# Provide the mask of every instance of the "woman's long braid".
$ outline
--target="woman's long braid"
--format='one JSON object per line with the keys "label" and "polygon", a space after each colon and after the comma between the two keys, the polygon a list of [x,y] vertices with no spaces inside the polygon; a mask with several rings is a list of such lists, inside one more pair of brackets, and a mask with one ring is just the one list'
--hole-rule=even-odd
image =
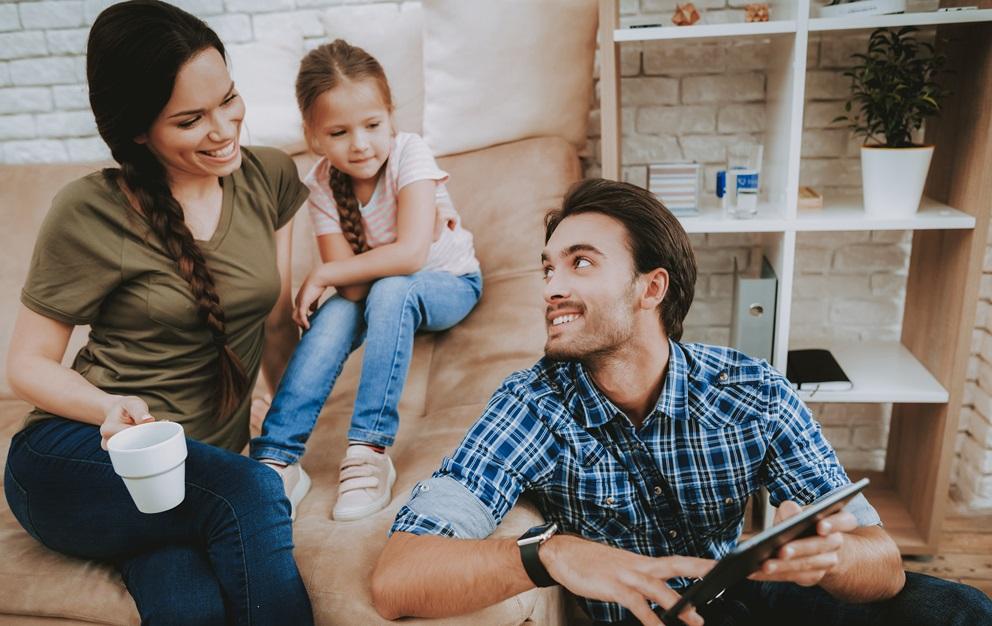
{"label": "woman's long braid", "polygon": [[330,178],[330,186],[338,211],[343,234],[356,255],[363,253],[369,249],[362,222],[362,218],[357,199],[353,187],[351,177],[337,169],[331,167]]}
{"label": "woman's long braid", "polygon": [[230,418],[240,405],[248,392],[249,382],[239,358],[228,345],[226,333],[226,316],[205,259],[185,221],[182,207],[172,194],[167,182],[164,170],[157,160],[149,153],[139,166],[134,163],[123,163],[121,169],[124,182],[137,201],[153,232],[159,238],[169,257],[175,261],[179,273],[189,285],[197,304],[199,315],[211,333],[218,355],[217,387],[218,391],[217,416],[221,421]]}

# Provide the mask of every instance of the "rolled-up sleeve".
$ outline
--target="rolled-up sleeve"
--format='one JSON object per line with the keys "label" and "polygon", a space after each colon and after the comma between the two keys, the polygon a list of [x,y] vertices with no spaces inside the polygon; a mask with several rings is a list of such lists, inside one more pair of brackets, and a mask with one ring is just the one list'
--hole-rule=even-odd
{"label": "rolled-up sleeve", "polygon": [[389,533],[400,531],[416,534],[430,534],[464,538],[482,538],[492,533],[527,487],[541,480],[551,472],[558,449],[554,437],[539,418],[536,404],[527,401],[505,382],[491,399],[483,414],[450,457],[446,457],[431,479],[417,483],[409,501],[400,510]]}

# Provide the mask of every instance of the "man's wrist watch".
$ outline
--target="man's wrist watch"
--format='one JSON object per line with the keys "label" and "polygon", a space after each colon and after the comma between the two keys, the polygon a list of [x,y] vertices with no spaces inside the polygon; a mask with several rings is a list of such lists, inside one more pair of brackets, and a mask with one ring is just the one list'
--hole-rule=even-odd
{"label": "man's wrist watch", "polygon": [[521,558],[524,568],[532,582],[538,587],[549,587],[558,584],[550,575],[538,556],[540,546],[558,532],[558,527],[554,522],[530,528],[517,539],[517,544],[520,550]]}

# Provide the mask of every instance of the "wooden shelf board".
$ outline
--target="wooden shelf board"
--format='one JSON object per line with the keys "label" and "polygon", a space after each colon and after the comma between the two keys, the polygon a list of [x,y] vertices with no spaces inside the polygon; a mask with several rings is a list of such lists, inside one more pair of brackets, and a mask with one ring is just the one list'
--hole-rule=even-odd
{"label": "wooden shelf board", "polygon": [[848,473],[852,481],[856,481],[863,477],[871,478],[871,484],[865,489],[865,496],[878,512],[884,528],[893,538],[904,555],[919,554],[928,554],[933,552],[933,547],[928,545],[911,517],[907,508],[882,472],[853,470]]}
{"label": "wooden shelf board", "polygon": [[823,209],[800,209],[795,220],[795,231],[860,231],[885,230],[971,229],[975,227],[975,220],[973,216],[929,198],[924,198],[918,211],[915,215],[903,217],[878,217],[864,213],[862,196],[825,197]]}
{"label": "wooden shelf board", "polygon": [[853,389],[846,391],[820,391],[814,392],[802,391],[799,395],[807,403],[946,403],[949,398],[948,392],[914,356],[904,345],[894,342],[865,342],[857,344],[828,344],[827,347],[853,383]]}
{"label": "wooden shelf board", "polygon": [[809,20],[809,32],[860,29],[872,29],[886,27],[919,26],[932,26],[946,24],[992,21],[992,9],[980,9],[976,10],[940,12],[933,11],[883,15],[859,16],[849,16],[834,18],[815,17]]}
{"label": "wooden shelf board", "polygon": [[619,28],[614,31],[614,40],[618,42],[647,41],[687,39],[706,39],[732,37],[756,37],[780,34],[795,33],[797,28],[796,21],[792,20],[780,20],[767,22],[708,24],[700,24],[688,26],[665,26],[642,28]]}

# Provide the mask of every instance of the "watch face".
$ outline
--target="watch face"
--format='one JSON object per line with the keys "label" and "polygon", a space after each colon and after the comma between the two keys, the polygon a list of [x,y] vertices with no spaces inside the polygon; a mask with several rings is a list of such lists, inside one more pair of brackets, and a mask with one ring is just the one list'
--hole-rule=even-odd
{"label": "watch face", "polygon": [[536,542],[545,539],[557,530],[557,526],[553,523],[550,523],[533,527],[529,529],[517,539],[518,544],[524,545],[524,544]]}
{"label": "watch face", "polygon": [[552,524],[545,524],[543,525],[536,526],[529,529],[518,538],[521,540],[530,539],[538,537],[544,533]]}

